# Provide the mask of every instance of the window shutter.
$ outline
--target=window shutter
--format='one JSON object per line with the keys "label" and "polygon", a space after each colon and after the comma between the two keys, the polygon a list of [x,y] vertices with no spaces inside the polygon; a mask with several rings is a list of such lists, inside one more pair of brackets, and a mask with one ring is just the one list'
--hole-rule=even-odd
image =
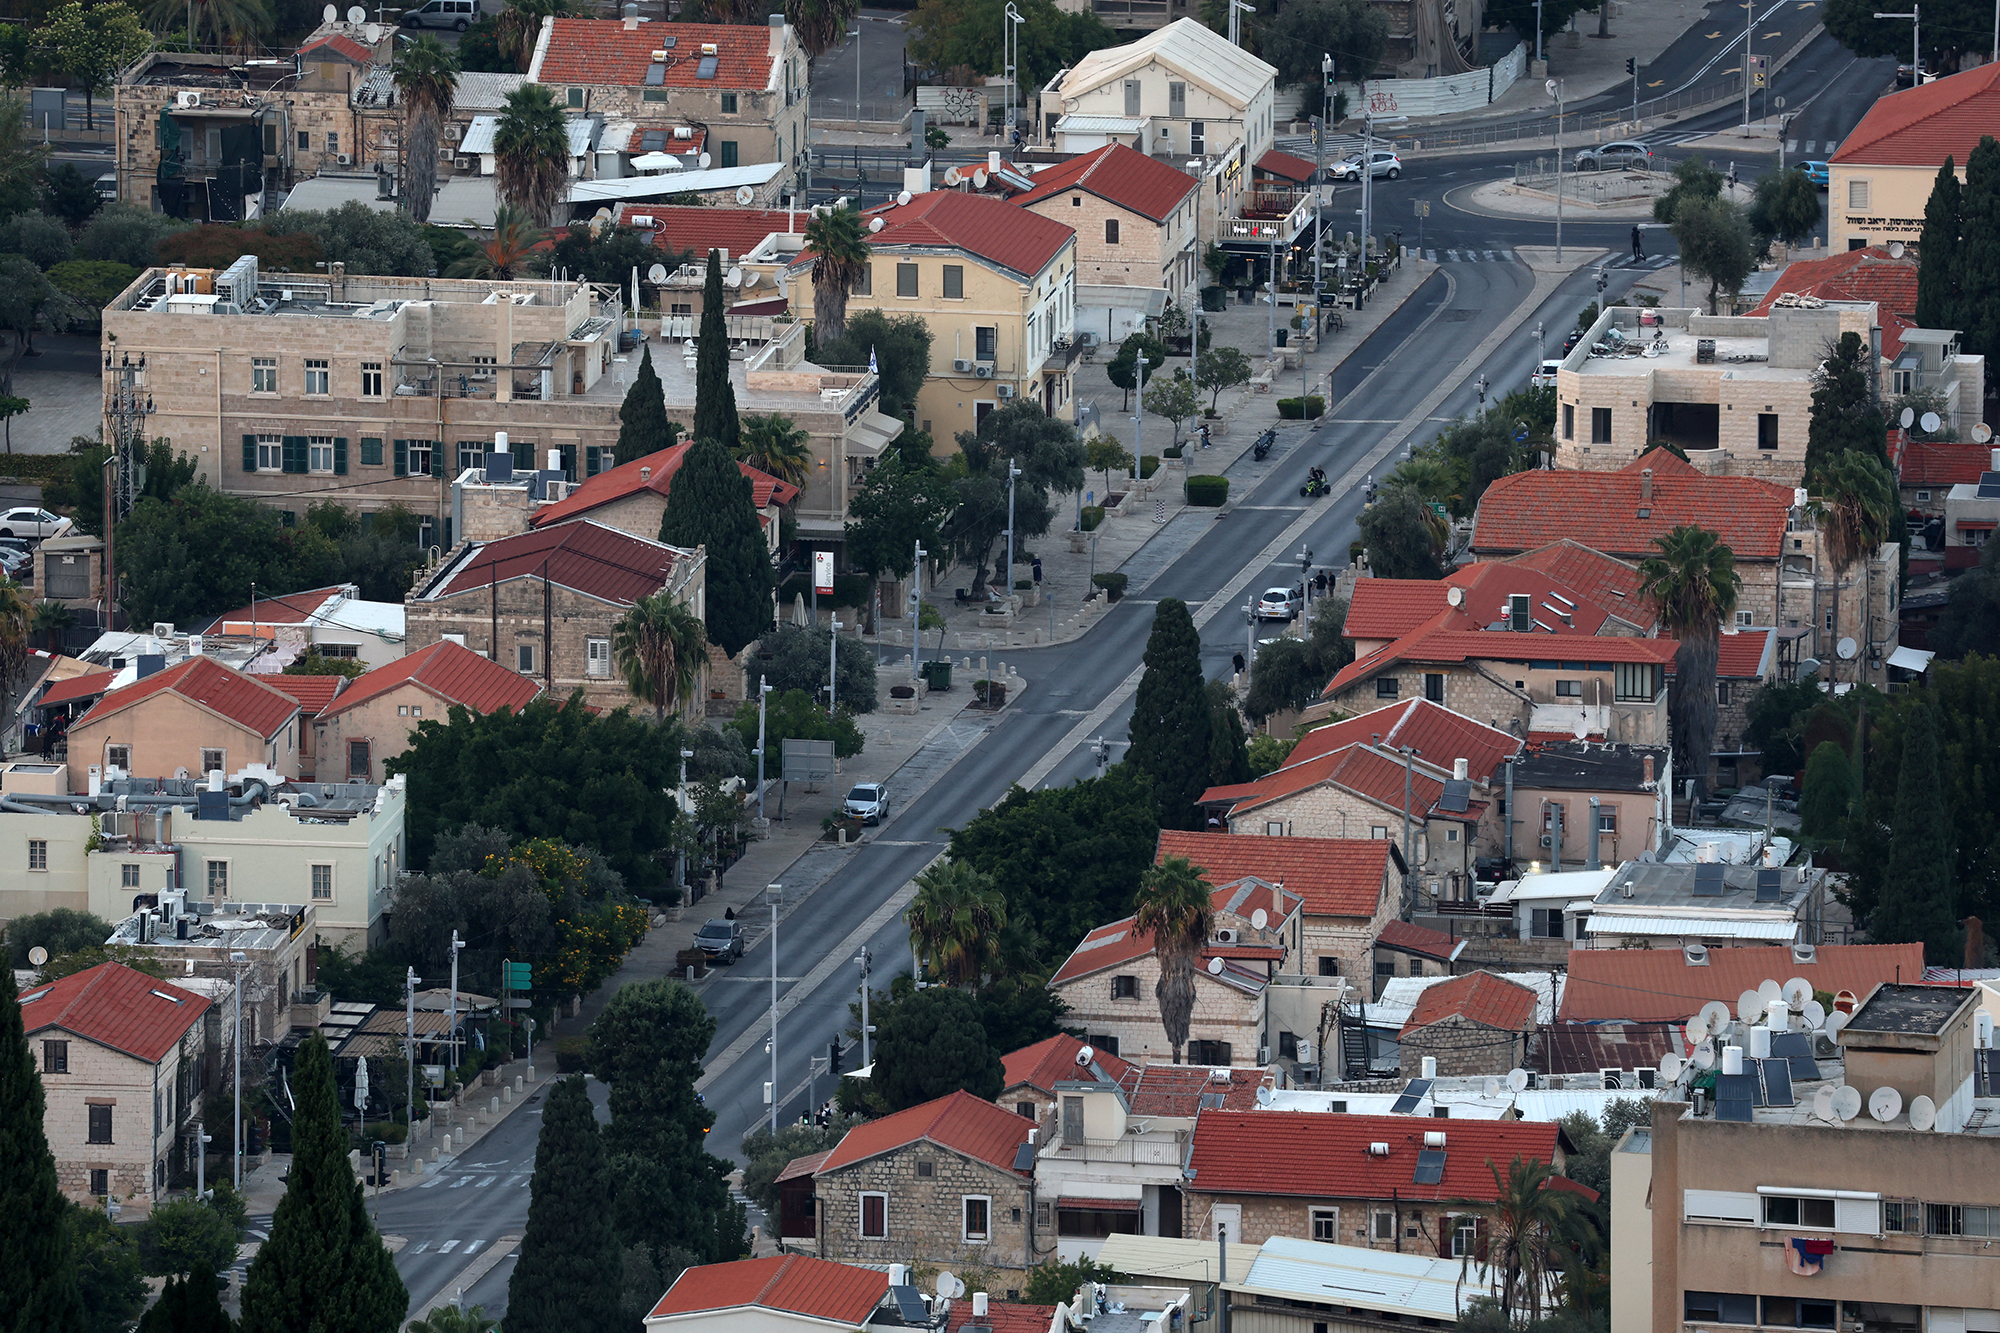
{"label": "window shutter", "polygon": [[334,444],[334,474],[339,475],[346,475],[348,471],[348,440],[344,437],[336,437]]}
{"label": "window shutter", "polygon": [[308,471],[307,460],[307,444],[306,437],[298,436],[283,436],[282,441],[282,456],[283,472],[290,474],[301,474]]}
{"label": "window shutter", "polygon": [[600,469],[600,449],[596,446],[587,446],[585,452],[586,466],[585,477],[596,476]]}
{"label": "window shutter", "polygon": [[561,465],[567,478],[578,478],[577,468],[576,445],[562,445],[560,449]]}
{"label": "window shutter", "polygon": [[398,439],[393,442],[393,474],[398,477],[408,476],[408,441],[404,439]]}
{"label": "window shutter", "polygon": [[242,437],[243,454],[242,459],[242,470],[246,473],[255,473],[257,469],[257,435],[247,434]]}
{"label": "window shutter", "polygon": [[360,441],[360,463],[364,466],[380,466],[383,461],[382,439],[364,436]]}

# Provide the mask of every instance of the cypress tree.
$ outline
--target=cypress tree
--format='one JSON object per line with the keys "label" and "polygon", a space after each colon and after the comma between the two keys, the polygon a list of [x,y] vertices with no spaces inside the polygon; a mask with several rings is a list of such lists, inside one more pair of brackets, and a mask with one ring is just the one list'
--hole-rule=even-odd
{"label": "cypress tree", "polygon": [[1200,829],[1203,816],[1196,802],[1207,787],[1211,763],[1212,714],[1200,666],[1200,640],[1184,601],[1168,597],[1159,603],[1143,658],[1144,672],[1136,692],[1127,762],[1151,777],[1159,823],[1164,828]]}
{"label": "cypress tree", "polygon": [[1944,966],[1958,960],[1955,878],[1956,849],[1951,820],[1947,809],[1934,716],[1928,704],[1912,706],[1906,723],[1887,861],[1878,902],[1869,919],[1869,937],[1882,943],[1919,942],[1924,945],[1927,963]]}
{"label": "cypress tree", "polygon": [[1956,307],[1957,322],[1948,326],[1962,330],[1964,352],[1993,358],[2000,353],[2000,142],[1984,135],[1969,157],[1961,206],[1963,219],[1957,269],[1960,276],[1960,299]]}
{"label": "cypress tree", "polygon": [[661,382],[651,363],[650,344],[643,349],[641,366],[620,408],[621,427],[616,448],[615,465],[622,465],[672,446],[678,433],[678,426],[667,417]]}
{"label": "cypress tree", "polygon": [[1843,747],[1835,741],[1823,741],[1812,751],[1804,772],[1804,784],[1799,803],[1802,833],[1818,842],[1828,843],[1837,841],[1843,836],[1856,796],[1853,765]]}
{"label": "cypress tree", "polygon": [[0,968],[0,1333],[67,1333],[82,1326],[85,1315],[71,1258],[70,1230],[64,1223],[69,1204],[62,1195],[44,1127],[45,1095],[25,1033],[11,968]]}
{"label": "cypress tree", "polygon": [[1858,448],[1887,463],[1887,424],[1872,395],[1868,362],[1872,351],[1857,333],[1843,333],[1820,371],[1814,375],[1804,472],[1806,486],[1813,486],[1821,473],[1838,455]]}
{"label": "cypress tree", "polygon": [[1956,328],[1960,301],[1960,250],[1963,227],[1963,198],[1953,159],[1948,156],[1940,169],[1928,200],[1920,239],[1918,288],[1914,315],[1918,326],[1936,329]]}
{"label": "cypress tree", "polygon": [[293,1125],[294,1150],[288,1186],[275,1211],[270,1236],[250,1266],[242,1293],[242,1333],[395,1333],[407,1315],[408,1293],[365,1210],[362,1186],[349,1163],[350,1136],[341,1123],[331,1058],[325,1039],[315,1032],[298,1050],[292,1081],[295,1106]]}
{"label": "cypress tree", "polygon": [[169,1276],[157,1300],[139,1320],[138,1333],[234,1333],[235,1325],[222,1308],[215,1279],[208,1273]]}
{"label": "cypress tree", "polygon": [[730,354],[725,322],[721,264],[718,250],[709,251],[704,292],[704,308],[699,325],[694,438],[718,440],[732,456],[740,444],[740,431],[734,389],[729,377]]}
{"label": "cypress tree", "polygon": [[712,435],[697,434],[672,482],[659,535],[660,541],[682,548],[706,547],[706,626],[710,640],[732,657],[772,625],[770,552],[755,508],[751,483],[729,455],[727,446]]}
{"label": "cypress tree", "polygon": [[603,1141],[583,1077],[561,1079],[549,1095],[537,1147],[530,1206],[519,1259],[509,1282],[506,1324],[511,1333],[617,1333],[623,1258],[604,1203],[610,1192]]}

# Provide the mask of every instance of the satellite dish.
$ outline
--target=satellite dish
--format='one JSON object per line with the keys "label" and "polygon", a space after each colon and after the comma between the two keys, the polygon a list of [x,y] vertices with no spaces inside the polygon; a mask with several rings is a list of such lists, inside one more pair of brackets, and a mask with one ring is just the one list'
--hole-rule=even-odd
{"label": "satellite dish", "polygon": [[755,196],[754,191],[749,185],[738,186],[734,196],[736,203],[740,206],[747,206],[753,202]]}
{"label": "satellite dish", "polygon": [[988,182],[988,175],[985,169],[981,167],[975,169],[973,180],[975,188],[983,190]]}
{"label": "satellite dish", "polygon": [[1837,1120],[1844,1122],[1853,1120],[1862,1108],[1863,1100],[1859,1090],[1850,1086],[1842,1085],[1834,1090],[1833,1101],[1833,1113]]}
{"label": "satellite dish", "polygon": [[1975,443],[1986,444],[1993,438],[1992,428],[1982,421],[1972,426],[1971,435]]}
{"label": "satellite dish", "polygon": [[1261,907],[1252,912],[1251,923],[1254,929],[1261,930],[1266,928],[1269,918],[1267,911]]}
{"label": "satellite dish", "polygon": [[1886,1085],[1877,1089],[1869,1096],[1867,1105],[1870,1116],[1879,1122],[1886,1123],[1892,1121],[1901,1113],[1903,1105],[1902,1096],[1896,1088]]}
{"label": "satellite dish", "polygon": [[955,1275],[948,1270],[938,1272],[935,1282],[935,1287],[938,1295],[945,1299],[951,1299],[962,1292]]}
{"label": "satellite dish", "polygon": [[1710,1035],[1705,1016],[1697,1012],[1684,1026],[1684,1032],[1691,1047],[1698,1045]]}
{"label": "satellite dish", "polygon": [[[1807,979],[1795,976],[1784,983],[1781,990],[1781,995],[1788,1007],[1797,1012],[1802,1012],[1812,999],[1813,987]],[[1809,1026],[1817,1027],[1816,1023]]]}
{"label": "satellite dish", "polygon": [[912,195],[907,189],[899,192],[895,197],[895,201],[898,206],[906,206],[911,201]]}
{"label": "satellite dish", "polygon": [[1754,1023],[1765,1010],[1766,1002],[1760,990],[1745,990],[1740,996],[1736,1006],[1736,1016],[1745,1023]]}
{"label": "satellite dish", "polygon": [[365,21],[366,11],[364,7],[356,5],[350,7],[346,12],[347,21],[351,24],[359,24]]}
{"label": "satellite dish", "polygon": [[1274,1099],[1274,1093],[1270,1087],[1260,1085],[1255,1093],[1258,1105],[1267,1107],[1271,1105]]}
{"label": "satellite dish", "polygon": [[1488,1076],[1484,1081],[1484,1095],[1490,1099],[1499,1097],[1501,1088],[1501,1083],[1498,1077]]}
{"label": "satellite dish", "polygon": [[1851,1015],[1837,1010],[1826,1015],[1823,1026],[1823,1030],[1828,1037],[1837,1041],[1840,1033],[1851,1020]]}
{"label": "satellite dish", "polygon": [[1716,1058],[1713,1048],[1708,1045],[1704,1045],[1696,1048],[1692,1056],[1692,1062],[1697,1069],[1704,1071],[1711,1069],[1715,1066]]}
{"label": "satellite dish", "polygon": [[739,268],[731,267],[725,274],[723,280],[725,286],[732,289],[740,286],[742,281],[742,272]]}
{"label": "satellite dish", "polygon": [[1844,988],[1835,993],[1834,1008],[1844,1015],[1851,1016],[1859,1007],[1858,998],[1852,990]]}
{"label": "satellite dish", "polygon": [[1920,419],[1920,425],[1925,433],[1935,433],[1941,425],[1941,419],[1936,412],[1925,412]]}
{"label": "satellite dish", "polygon": [[381,25],[376,23],[368,23],[363,26],[364,35],[368,43],[372,45],[380,41],[382,33]]}
{"label": "satellite dish", "polygon": [[1936,1107],[1934,1101],[1926,1095],[1918,1095],[1909,1103],[1909,1121],[1912,1129],[1921,1132],[1932,1130],[1936,1123]]}
{"label": "satellite dish", "polygon": [[1659,1078],[1671,1082],[1678,1078],[1684,1067],[1684,1060],[1677,1054],[1670,1052],[1662,1056],[1659,1065]]}
{"label": "satellite dish", "polygon": [[962,181],[963,177],[957,167],[949,167],[944,173],[942,179],[944,184],[948,187],[957,187]]}
{"label": "satellite dish", "polygon": [[711,161],[711,156],[708,152],[703,152],[699,155],[698,164],[701,169],[705,169],[709,168]]}
{"label": "satellite dish", "polygon": [[1519,1067],[1510,1071],[1506,1078],[1507,1087],[1513,1092],[1518,1093],[1527,1090],[1529,1080],[1527,1072]]}
{"label": "satellite dish", "polygon": [[1907,430],[1914,423],[1916,415],[1914,409],[1905,406],[1900,415],[1899,423],[1902,428]]}
{"label": "satellite dish", "polygon": [[742,286],[746,289],[754,288],[760,284],[760,274],[754,270],[744,270]]}
{"label": "satellite dish", "polygon": [[339,11],[336,5],[328,4],[323,7],[322,16],[323,22],[331,23],[338,21]]}
{"label": "satellite dish", "polygon": [[1824,1007],[1816,1000],[1808,999],[1801,1010],[1806,1028],[1810,1031],[1818,1031],[1825,1025],[1827,1015]]}
{"label": "satellite dish", "polygon": [[49,956],[47,949],[41,946],[35,946],[28,952],[28,959],[31,965],[38,967],[47,962]]}
{"label": "satellite dish", "polygon": [[1762,1001],[1762,1008],[1768,1008],[1770,1004],[1781,999],[1783,995],[1783,987],[1774,979],[1767,978],[1759,983],[1758,993]]}
{"label": "satellite dish", "polygon": [[1901,259],[1906,252],[1906,246],[1900,240],[1890,243],[1889,252],[1892,258]]}
{"label": "satellite dish", "polygon": [[878,216],[870,219],[868,227],[871,234],[879,232],[884,227],[884,220]]}
{"label": "satellite dish", "polygon": [[1815,1092],[1812,1107],[1812,1114],[1815,1119],[1839,1123],[1835,1115],[1834,1108],[1836,1088],[1831,1084],[1822,1084]]}
{"label": "satellite dish", "polygon": [[779,295],[788,297],[789,284],[788,277],[785,273],[780,272],[776,275],[775,282]]}
{"label": "satellite dish", "polygon": [[1711,1034],[1720,1032],[1726,1028],[1730,1020],[1730,1012],[1727,1006],[1720,1001],[1711,1001],[1704,1005],[1701,1013]]}
{"label": "satellite dish", "polygon": [[1206,969],[1211,976],[1219,976],[1225,968],[1224,960],[1220,957],[1215,957],[1210,959]]}
{"label": "satellite dish", "polygon": [[593,216],[593,221],[600,222],[609,222],[613,219],[613,215],[608,207],[600,207]]}
{"label": "satellite dish", "polygon": [[1836,653],[1843,660],[1852,660],[1858,655],[1858,645],[1855,639],[1844,635],[1836,645]]}
{"label": "satellite dish", "polygon": [[1075,1063],[1080,1067],[1086,1067],[1094,1060],[1095,1054],[1094,1048],[1088,1045],[1084,1045],[1076,1052]]}
{"label": "satellite dish", "polygon": [[668,273],[664,265],[659,263],[655,263],[649,267],[646,280],[655,285],[664,285],[668,279]]}

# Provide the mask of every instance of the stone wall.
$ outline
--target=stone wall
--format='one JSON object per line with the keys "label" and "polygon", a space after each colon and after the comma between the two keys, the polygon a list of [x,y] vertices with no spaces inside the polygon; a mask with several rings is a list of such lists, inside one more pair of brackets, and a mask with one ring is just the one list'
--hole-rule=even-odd
{"label": "stone wall", "polygon": [[[1050,987],[1070,1007],[1065,1026],[1083,1029],[1086,1040],[1099,1045],[1103,1036],[1115,1038],[1115,1053],[1134,1064],[1167,1063],[1173,1058],[1154,992],[1161,970],[1156,956],[1149,952],[1118,967]],[[1189,1040],[1219,1040],[1230,1044],[1232,1063],[1254,1062],[1261,1039],[1261,998],[1200,972],[1196,975],[1196,999],[1189,1026]],[[1113,998],[1113,979],[1117,976],[1132,976],[1131,998]]]}
{"label": "stone wall", "polygon": [[[1032,206],[1030,210],[1076,231],[1077,281],[1082,284],[1098,284],[1166,290],[1170,300],[1186,309],[1195,264],[1192,227],[1186,204],[1177,207],[1164,225],[1082,188],[1058,193]],[[1107,241],[1106,222],[1118,223],[1117,242]]]}
{"label": "stone wall", "polygon": [[[1437,1254],[1437,1226],[1444,1213],[1433,1204],[1347,1198],[1287,1198],[1253,1195],[1212,1195],[1190,1192],[1184,1212],[1184,1237],[1212,1241],[1217,1208],[1240,1210],[1240,1221],[1228,1237],[1230,1245],[1258,1246],[1271,1237],[1313,1239],[1314,1213],[1332,1213],[1339,1243],[1386,1251]],[[1374,1214],[1388,1214],[1385,1227],[1392,1234],[1378,1237]],[[1401,1236],[1394,1234],[1400,1222]]]}
{"label": "stone wall", "polygon": [[[1004,1286],[1019,1287],[1028,1268],[1031,1181],[1015,1173],[923,1141],[816,1177],[815,1188],[820,1200],[821,1255],[833,1261],[860,1264],[910,1263],[943,1267],[961,1273],[970,1268],[994,1270]],[[886,1193],[887,1236],[878,1239],[861,1236],[860,1197],[867,1192]],[[970,1195],[989,1199],[989,1234],[983,1239],[966,1235],[964,1201]]]}
{"label": "stone wall", "polygon": [[1469,1019],[1462,1014],[1452,1014],[1424,1026],[1404,1033],[1400,1040],[1404,1072],[1420,1069],[1423,1056],[1436,1057],[1439,1076],[1503,1074],[1525,1063],[1527,1031],[1511,1032]]}
{"label": "stone wall", "polygon": [[[197,1022],[157,1066],[54,1028],[30,1037],[30,1050],[46,1091],[44,1125],[64,1196],[84,1206],[103,1206],[91,1189],[93,1171],[106,1171],[109,1197],[118,1200],[128,1221],[149,1215],[159,1182],[155,1165],[178,1153],[179,1130],[196,1113],[201,1086],[199,1072],[205,1045],[203,1025]],[[90,1143],[90,1107],[102,1105],[111,1108],[111,1142]],[[67,1042],[67,1073],[46,1072],[43,1043],[51,1040]]]}

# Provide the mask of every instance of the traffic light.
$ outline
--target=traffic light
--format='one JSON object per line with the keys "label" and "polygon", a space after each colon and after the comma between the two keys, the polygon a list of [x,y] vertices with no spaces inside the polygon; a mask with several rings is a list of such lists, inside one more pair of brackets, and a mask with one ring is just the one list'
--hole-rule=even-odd
{"label": "traffic light", "polygon": [[1634,57],[1628,56],[1625,63],[1625,70],[1628,75],[1636,75],[1636,61]]}
{"label": "traffic light", "polygon": [[842,1050],[840,1038],[836,1035],[829,1040],[829,1072],[836,1075],[840,1074],[841,1066]]}

